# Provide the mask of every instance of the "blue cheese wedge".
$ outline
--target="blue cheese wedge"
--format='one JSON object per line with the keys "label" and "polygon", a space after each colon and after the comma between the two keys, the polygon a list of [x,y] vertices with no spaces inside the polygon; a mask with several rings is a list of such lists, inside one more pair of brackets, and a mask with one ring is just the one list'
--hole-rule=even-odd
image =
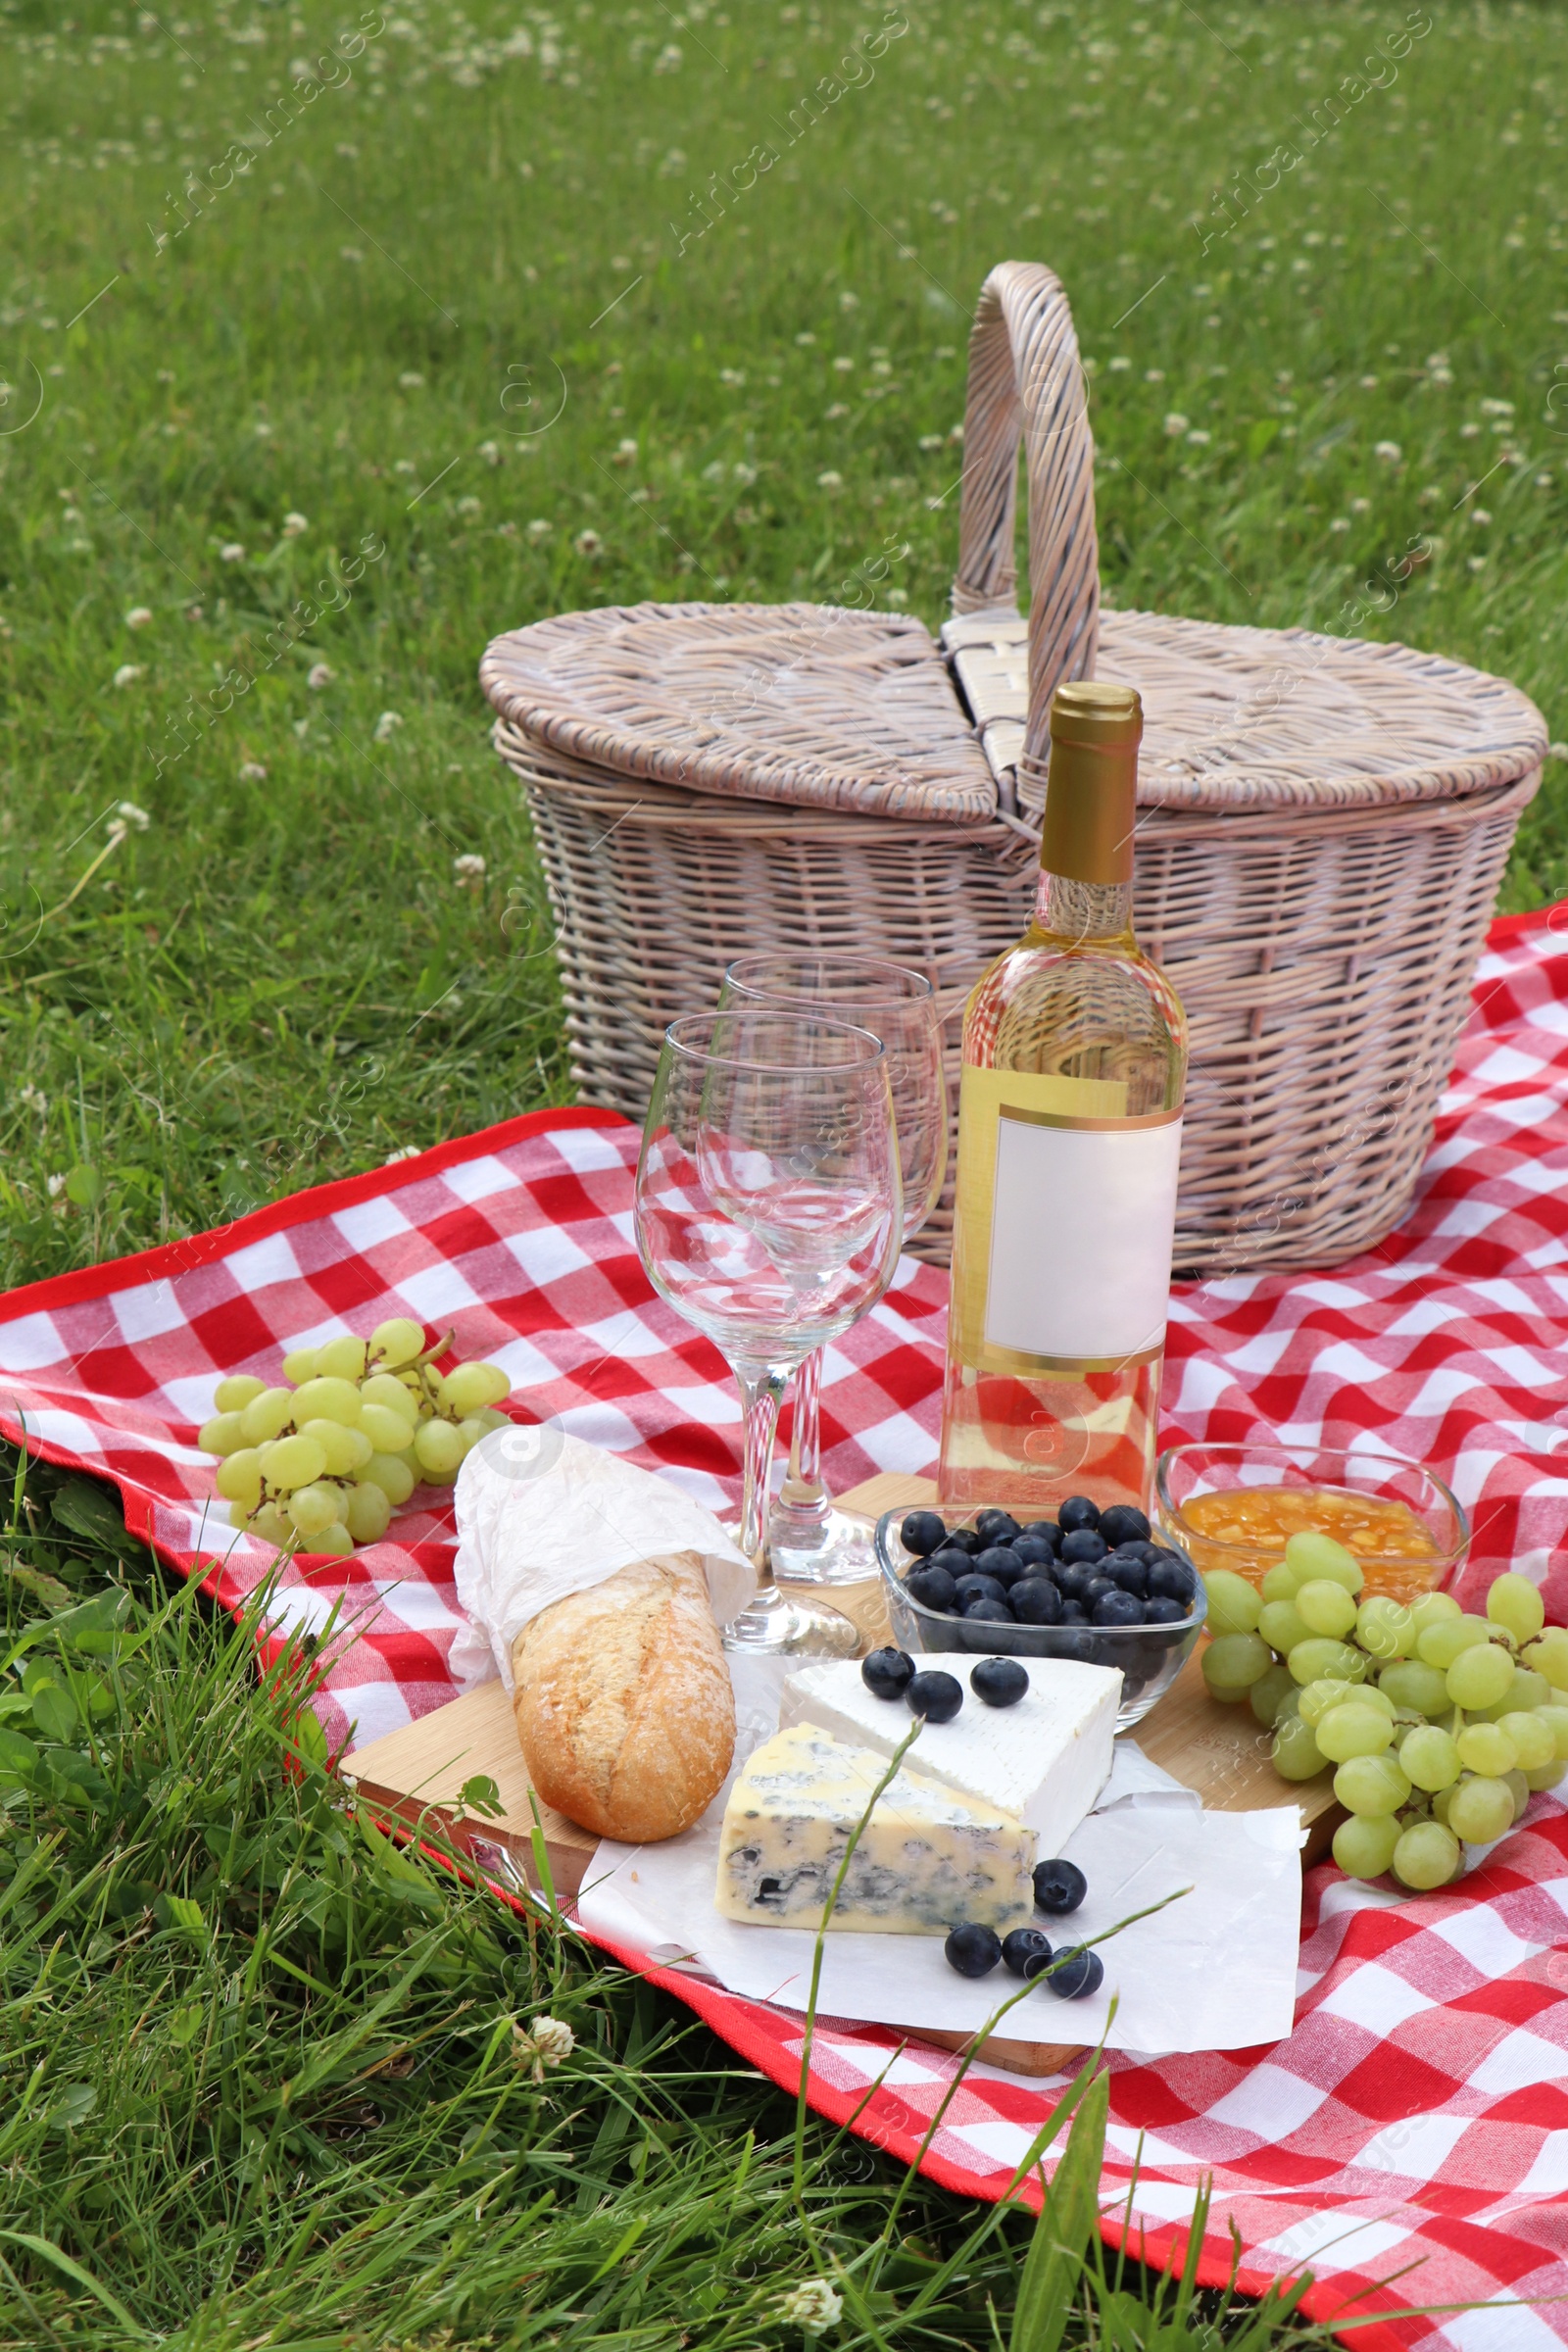
{"label": "blue cheese wedge", "polygon": [[[906,1766],[898,1773],[877,1802],[856,1848],[828,1926],[834,1930],[939,1936],[964,1920],[1004,1932],[1033,1919],[1032,1872],[1038,1848],[1035,1834],[1005,1813]],[[715,1902],[723,1916],[745,1922],[817,1930],[848,1843],[886,1769],[886,1758],[863,1746],[845,1745],[811,1724],[784,1728],[753,1753],[731,1788],[722,1824]]]}
{"label": "blue cheese wedge", "polygon": [[[1042,1659],[1026,1660],[1031,1687],[1020,1700],[1005,1708],[989,1708],[969,1690],[968,1675],[976,1660],[969,1654],[921,1656],[921,1667],[951,1671],[965,1688],[960,1714],[945,1724],[926,1722],[907,1760],[910,1769],[945,1783],[967,1800],[1010,1815],[1038,1833],[1042,1855],[1056,1856],[1089,1813],[1109,1777],[1122,1678],[1119,1671],[1074,1661]],[[838,1740],[889,1756],[909,1732],[911,1716],[905,1702],[880,1699],[866,1688],[857,1661],[829,1661],[804,1668],[787,1679],[780,1711],[781,1726],[809,1722]]]}

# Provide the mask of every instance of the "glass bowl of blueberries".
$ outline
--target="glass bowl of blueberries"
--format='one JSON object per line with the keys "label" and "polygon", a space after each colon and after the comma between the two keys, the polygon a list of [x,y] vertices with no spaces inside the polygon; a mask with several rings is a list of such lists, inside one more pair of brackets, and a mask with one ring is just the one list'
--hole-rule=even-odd
{"label": "glass bowl of blueberries", "polygon": [[988,1507],[948,1519],[932,1509],[886,1512],[876,1525],[876,1549],[894,1639],[904,1650],[1066,1659],[1118,1668],[1124,1677],[1118,1730],[1141,1721],[1171,1684],[1195,1646],[1207,1610],[1202,1583],[1185,1552],[1151,1539],[1150,1521],[1137,1507],[1069,1496],[1053,1519],[1021,1524],[1005,1510]]}

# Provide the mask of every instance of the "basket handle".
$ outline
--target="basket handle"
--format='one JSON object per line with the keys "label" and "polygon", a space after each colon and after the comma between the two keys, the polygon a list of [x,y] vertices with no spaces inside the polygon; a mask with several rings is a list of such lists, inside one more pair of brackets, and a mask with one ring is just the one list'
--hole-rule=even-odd
{"label": "basket handle", "polygon": [[1018,446],[1023,439],[1029,479],[1028,537],[1031,603],[1028,639],[1029,713],[1018,774],[1044,786],[1049,745],[1051,700],[1058,682],[1094,674],[1098,640],[1099,584],[1094,494],[1094,443],[1088,419],[1087,391],[1068,301],[1058,277],[1042,264],[1008,262],[992,270],[982,290],[970,338],[958,565],[952,597],[956,615],[1016,603],[1014,532]]}

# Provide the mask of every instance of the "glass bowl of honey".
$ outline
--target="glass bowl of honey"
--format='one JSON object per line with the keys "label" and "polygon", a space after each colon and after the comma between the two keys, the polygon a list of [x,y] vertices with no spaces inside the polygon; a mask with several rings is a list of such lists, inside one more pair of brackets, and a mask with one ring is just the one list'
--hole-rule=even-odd
{"label": "glass bowl of honey", "polygon": [[1256,1584],[1282,1558],[1289,1536],[1302,1529],[1317,1529],[1345,1544],[1361,1562],[1366,1591],[1404,1599],[1446,1586],[1466,1558],[1471,1533],[1467,1513],[1446,1484],[1424,1466],[1372,1450],[1332,1450],[1264,1443],[1217,1443],[1181,1445],[1162,1453],[1156,1466],[1154,1498],[1159,1530],[1188,1553],[1200,1572],[1229,1569]]}

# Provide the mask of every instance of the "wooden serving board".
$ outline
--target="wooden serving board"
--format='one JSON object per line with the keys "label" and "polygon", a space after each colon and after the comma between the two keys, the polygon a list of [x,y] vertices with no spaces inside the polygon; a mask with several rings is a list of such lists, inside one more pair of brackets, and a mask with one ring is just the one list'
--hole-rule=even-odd
{"label": "wooden serving board", "polygon": [[[492,1682],[344,1758],[342,1776],[380,1817],[409,1827],[431,1824],[492,1879],[542,1893],[534,1853],[531,1787],[520,1749],[510,1700],[501,1683]],[[1144,1752],[1215,1809],[1242,1810],[1280,1805],[1294,1793],[1309,1836],[1302,1861],[1313,1862],[1325,1852],[1340,1815],[1327,1773],[1293,1789],[1272,1771],[1266,1739],[1247,1707],[1222,1707],[1209,1699],[1195,1656],[1134,1735]],[[555,1894],[564,1903],[578,1894],[598,1839],[541,1803],[538,1812]],[[1082,2054],[1082,2046],[994,2036],[981,2043],[978,2055],[1001,2068],[1034,2077],[1067,2071]],[[936,1503],[935,1483],[887,1472],[837,1498],[838,1507],[873,1520],[885,1510]],[[856,1623],[867,1650],[892,1639],[880,1583],[799,1589],[838,1609]],[[468,1781],[485,1775],[496,1782],[502,1812],[490,1819],[464,1807],[460,1791]],[[898,2026],[914,2037],[956,2051],[974,2036]]]}

